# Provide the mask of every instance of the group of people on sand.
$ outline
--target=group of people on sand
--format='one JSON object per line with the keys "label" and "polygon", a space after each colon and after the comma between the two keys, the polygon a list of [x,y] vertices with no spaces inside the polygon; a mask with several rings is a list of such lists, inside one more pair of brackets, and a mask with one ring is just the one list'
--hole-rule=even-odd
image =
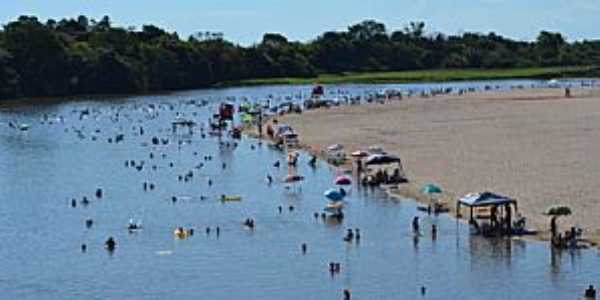
{"label": "group of people on sand", "polygon": [[360,183],[364,186],[377,186],[385,184],[394,184],[406,182],[406,180],[401,173],[400,168],[396,167],[391,175],[388,174],[387,170],[383,169],[378,169],[374,174],[370,174],[366,173],[361,175]]}
{"label": "group of people on sand", "polygon": [[579,238],[582,236],[583,230],[579,228],[573,226],[568,230],[563,233],[558,233],[557,220],[557,216],[552,216],[550,224],[551,230],[551,246],[560,249],[575,249],[581,247],[578,243]]}

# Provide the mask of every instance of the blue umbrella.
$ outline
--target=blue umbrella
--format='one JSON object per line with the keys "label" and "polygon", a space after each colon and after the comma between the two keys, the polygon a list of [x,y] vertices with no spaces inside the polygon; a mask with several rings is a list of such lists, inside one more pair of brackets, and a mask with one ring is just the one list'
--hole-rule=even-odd
{"label": "blue umbrella", "polygon": [[341,192],[335,189],[329,189],[324,192],[324,196],[333,201],[341,201],[344,197]]}
{"label": "blue umbrella", "polygon": [[422,193],[427,194],[440,194],[442,193],[442,189],[438,186],[433,184],[426,184],[421,190]]}

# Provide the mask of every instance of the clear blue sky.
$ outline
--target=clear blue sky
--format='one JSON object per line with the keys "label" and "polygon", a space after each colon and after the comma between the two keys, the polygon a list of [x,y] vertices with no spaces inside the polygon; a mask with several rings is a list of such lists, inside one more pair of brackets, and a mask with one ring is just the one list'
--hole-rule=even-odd
{"label": "clear blue sky", "polygon": [[197,31],[222,31],[227,39],[246,45],[258,42],[264,32],[279,32],[293,40],[310,40],[325,31],[345,29],[349,25],[365,19],[375,19],[386,24],[389,31],[401,28],[410,21],[419,20],[426,22],[428,31],[456,34],[464,31],[487,32],[491,31],[514,38],[530,40],[535,38],[540,30],[561,31],[569,40],[600,39],[600,0],[301,0],[81,0],[0,0],[0,23],[5,24],[23,14],[36,15],[42,19],[72,17],[82,14],[98,19],[108,14],[116,25],[140,27],[144,24],[154,24],[170,31],[176,31],[184,38]]}

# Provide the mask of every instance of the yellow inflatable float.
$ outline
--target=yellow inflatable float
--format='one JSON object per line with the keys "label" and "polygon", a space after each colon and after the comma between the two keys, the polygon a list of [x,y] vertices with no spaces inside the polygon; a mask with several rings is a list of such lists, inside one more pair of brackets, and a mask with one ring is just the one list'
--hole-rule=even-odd
{"label": "yellow inflatable float", "polygon": [[242,200],[242,197],[238,195],[227,196],[223,195],[222,195],[220,199],[220,201],[225,202],[238,202]]}
{"label": "yellow inflatable float", "polygon": [[173,233],[176,238],[181,239],[185,239],[189,236],[189,232],[185,230],[182,228],[176,228]]}

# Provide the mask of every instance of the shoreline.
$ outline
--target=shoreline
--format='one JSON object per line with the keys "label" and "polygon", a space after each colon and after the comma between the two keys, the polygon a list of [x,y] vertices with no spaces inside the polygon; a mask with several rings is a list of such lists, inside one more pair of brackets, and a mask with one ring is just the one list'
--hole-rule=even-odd
{"label": "shoreline", "polygon": [[337,74],[322,73],[314,77],[301,78],[297,77],[253,78],[236,81],[225,81],[206,86],[199,86],[195,88],[173,89],[141,91],[119,94],[110,93],[72,94],[60,96],[7,97],[0,99],[0,105],[5,106],[16,105],[49,104],[77,101],[82,98],[100,98],[105,99],[154,95],[170,95],[176,93],[197,90],[203,90],[261,86],[303,85],[324,84],[405,84],[461,82],[470,81],[521,80],[570,79],[584,79],[597,80],[600,73],[600,67],[589,64],[588,66],[542,67],[500,69],[432,69],[399,71],[359,72],[344,72]]}
{"label": "shoreline", "polygon": [[[392,106],[396,109],[415,103],[402,104],[406,102],[423,101],[435,101],[450,102],[454,105],[460,105],[460,101],[475,101],[477,105],[484,106],[488,103],[504,102],[508,105],[524,103],[548,102],[581,101],[588,103],[596,98],[600,99],[600,89],[580,89],[574,90],[573,97],[566,100],[561,96],[556,96],[557,90],[547,89],[536,90],[497,92],[480,92],[460,97],[455,95],[439,96],[432,99],[410,99],[383,105],[371,104],[363,104],[358,107],[338,107],[327,110],[318,110],[305,112],[300,115],[284,115],[278,117],[279,121],[291,125],[300,134],[301,150],[311,153],[317,153],[320,159],[324,159],[320,150],[326,147],[323,136],[316,139],[310,135],[315,133],[313,127],[322,127],[335,122],[341,126],[352,127],[352,124],[360,123],[354,131],[362,129],[362,119],[358,121],[352,120],[356,115],[356,110],[363,114],[369,109],[370,118],[377,118],[377,114],[381,114],[381,107]],[[397,189],[382,187],[391,197],[402,199],[410,199],[419,204],[428,204],[430,199],[419,192],[421,185],[438,182],[433,178],[428,179],[420,174],[419,166],[412,165],[410,159],[406,165],[401,145],[391,145],[397,148],[389,150],[390,146],[380,140],[379,144],[391,153],[399,155],[403,160],[404,167],[410,183],[400,184]],[[528,228],[536,230],[537,234],[533,235],[519,236],[517,238],[531,239],[545,242],[549,242],[549,218],[541,216],[541,210],[546,209],[535,204],[533,212],[540,212],[539,215],[532,214],[532,209],[527,205],[522,211],[520,202],[520,211],[527,219]],[[573,216],[559,218],[559,227],[561,231],[569,228],[566,224],[583,228],[585,233],[582,241],[595,248],[600,240],[600,226],[580,225],[577,210]],[[444,184],[444,193],[440,199],[450,209],[449,216],[459,221],[465,222],[465,218],[457,218],[455,208],[455,202],[457,198],[464,195],[454,189],[452,185]],[[365,148],[368,142],[354,140],[350,145],[340,141],[331,139],[329,144],[342,143],[347,151],[352,151]],[[352,135],[348,138],[344,137],[343,141],[357,139],[351,133],[343,132]],[[329,114],[334,115],[326,122],[322,122]],[[503,189],[492,189],[493,191],[503,194]],[[478,190],[475,186],[473,192],[485,191],[484,189]],[[345,166],[333,166],[343,170]],[[575,205],[576,210],[582,209],[579,205]],[[349,111],[350,116],[342,116]],[[414,132],[419,132],[419,128],[414,128]],[[522,200],[517,193],[516,198]],[[507,195],[513,196],[514,192]],[[363,147],[357,147],[358,143]]]}
{"label": "shoreline", "polygon": [[223,86],[251,86],[274,85],[311,85],[316,83],[321,84],[395,84],[418,83],[438,83],[451,82],[522,79],[540,80],[557,78],[564,79],[597,78],[598,66],[570,66],[568,67],[543,67],[496,69],[441,69],[373,72],[344,72],[337,74],[320,74],[315,77],[302,78],[298,77],[269,78],[249,79],[222,83]]}
{"label": "shoreline", "polygon": [[[413,201],[417,207],[420,205],[430,205],[432,199],[427,197],[420,192],[420,186],[409,180],[409,182],[393,185],[381,185],[374,187],[381,190],[386,193],[388,197],[395,199],[395,201]],[[292,149],[309,154],[314,155],[328,166],[342,173],[351,173],[354,180],[356,174],[351,160],[346,160],[345,164],[336,165],[329,162],[325,156],[323,151],[315,146],[301,143],[297,147]],[[456,212],[456,206],[448,202],[457,200],[447,195],[435,197],[436,199],[445,204],[445,208],[449,209],[449,212],[440,213],[434,215],[446,215],[450,219],[467,224],[467,220],[463,217],[459,217]],[[548,236],[549,230],[543,231],[539,230],[534,234],[508,236],[511,238],[522,239],[547,243],[551,240]],[[264,142],[274,142],[274,140],[265,136],[259,137],[256,126],[251,126],[244,129],[244,135],[253,139]],[[596,247],[600,249],[600,245],[594,241],[592,247]],[[271,119],[264,123],[266,124],[270,123]],[[353,185],[358,185],[358,182],[354,182]]]}

